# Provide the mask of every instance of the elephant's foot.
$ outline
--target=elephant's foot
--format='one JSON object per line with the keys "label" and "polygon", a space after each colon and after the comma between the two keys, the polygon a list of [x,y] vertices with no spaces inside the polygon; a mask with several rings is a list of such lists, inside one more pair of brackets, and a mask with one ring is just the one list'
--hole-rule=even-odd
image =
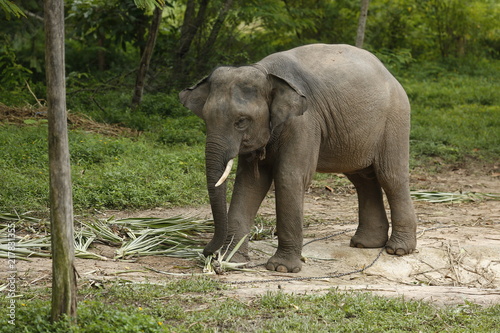
{"label": "elephant's foot", "polygon": [[274,256],[269,259],[266,265],[266,270],[276,271],[284,273],[296,273],[300,272],[302,265],[301,257],[289,254],[285,256],[278,253],[277,252]]}
{"label": "elephant's foot", "polygon": [[374,230],[366,231],[368,230],[360,230],[359,227],[355,234],[350,241],[350,246],[360,248],[380,248],[387,244],[388,237],[387,228],[381,228]]}
{"label": "elephant's foot", "polygon": [[416,248],[416,232],[393,232],[390,239],[386,245],[386,251],[388,254],[401,255],[411,254]]}
{"label": "elephant's foot", "polygon": [[238,251],[232,256],[230,262],[239,263],[245,263],[250,261],[250,257],[249,257],[248,253],[245,253]]}
{"label": "elephant's foot", "polygon": [[[230,260],[230,262],[240,263],[249,262],[250,258],[248,252],[248,239],[246,239],[240,246],[236,252],[233,255]],[[226,241],[225,246],[221,249],[221,253],[225,254],[223,259],[226,260],[229,255],[234,249],[236,245],[242,237],[232,236],[227,238]],[[233,240],[237,238],[237,241]]]}

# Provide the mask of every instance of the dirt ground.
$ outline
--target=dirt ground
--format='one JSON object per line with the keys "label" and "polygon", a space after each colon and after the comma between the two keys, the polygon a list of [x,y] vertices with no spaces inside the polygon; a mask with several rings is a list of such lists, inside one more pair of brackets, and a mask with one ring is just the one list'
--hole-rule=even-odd
{"label": "dirt ground", "polygon": [[[326,236],[339,235],[323,240],[316,241],[305,246],[302,253],[306,260],[301,273],[287,274],[267,271],[262,265],[274,251],[276,240],[255,241],[251,243],[252,272],[230,272],[212,277],[233,284],[225,293],[233,297],[248,298],[271,291],[281,291],[299,294],[313,294],[325,292],[330,289],[367,291],[378,295],[402,297],[406,299],[424,299],[437,305],[454,304],[463,304],[465,300],[484,305],[500,304],[500,200],[483,200],[461,203],[434,203],[415,201],[415,206],[418,217],[418,244],[416,253],[402,257],[389,255],[379,249],[356,249],[349,247],[349,241],[356,227],[357,213],[357,198],[353,187],[347,184],[339,187],[312,187],[305,197],[305,242]],[[110,280],[158,283],[164,283],[181,276],[163,273],[186,274],[187,278],[192,274],[202,274],[198,261],[159,257],[143,257],[131,262],[109,260],[105,261],[76,259],[76,267],[80,277],[79,284],[104,284]],[[459,169],[432,174],[417,173],[412,176],[412,189],[448,192],[461,192],[500,193],[500,179],[497,165],[485,170],[470,171]],[[50,284],[51,264],[50,259],[32,258],[31,262],[17,261],[18,278],[23,286],[37,286]],[[176,215],[210,217],[210,206],[168,209],[159,209],[137,212],[107,212],[100,217],[168,217]],[[274,196],[270,192],[258,213],[267,218],[274,218]],[[114,248],[99,245],[92,250],[111,259],[114,255]],[[359,271],[373,263],[369,268]]]}

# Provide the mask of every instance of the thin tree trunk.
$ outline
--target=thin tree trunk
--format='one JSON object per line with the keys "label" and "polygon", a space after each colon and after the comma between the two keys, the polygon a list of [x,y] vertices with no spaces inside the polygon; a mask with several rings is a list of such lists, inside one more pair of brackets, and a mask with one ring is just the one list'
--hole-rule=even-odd
{"label": "thin tree trunk", "polygon": [[48,139],[49,150],[51,226],[52,278],[52,306],[51,317],[52,321],[60,320],[62,315],[66,315],[76,321],[76,272],[74,266],[74,245],[73,212],[70,164],[68,142],[66,106],[64,40],[64,0],[46,0],[44,9],[45,13],[45,26],[46,42],[45,49],[48,113],[49,128]]}
{"label": "thin tree trunk", "polygon": [[233,0],[226,0],[223,7],[222,7],[216,20],[213,26],[210,34],[207,40],[204,45],[203,50],[201,54],[201,58],[205,60],[210,53],[215,43],[223,24],[232,5]]}
{"label": "thin tree trunk", "polygon": [[98,38],[98,47],[97,54],[98,70],[102,72],[106,69],[106,59],[105,40],[105,36],[101,34]]}
{"label": "thin tree trunk", "polygon": [[145,46],[144,51],[142,55],[137,75],[136,82],[132,99],[132,106],[133,108],[139,105],[142,99],[144,88],[147,72],[149,68],[150,62],[154,49],[161,21],[163,10],[163,6],[157,6],[153,13],[153,17],[149,33],[148,39]]}
{"label": "thin tree trunk", "polygon": [[185,54],[187,54],[190,48],[192,42],[199,28],[202,24],[204,20],[207,7],[208,7],[209,0],[201,0],[196,17],[195,14],[195,0],[188,0],[185,13],[184,18],[183,24],[181,28],[181,35],[179,44],[179,48],[177,54],[178,59],[182,60]]}
{"label": "thin tree trunk", "polygon": [[356,47],[362,48],[363,46],[365,34],[365,30],[368,11],[369,3],[370,0],[361,0],[361,7],[359,19],[358,24],[357,34],[356,41]]}

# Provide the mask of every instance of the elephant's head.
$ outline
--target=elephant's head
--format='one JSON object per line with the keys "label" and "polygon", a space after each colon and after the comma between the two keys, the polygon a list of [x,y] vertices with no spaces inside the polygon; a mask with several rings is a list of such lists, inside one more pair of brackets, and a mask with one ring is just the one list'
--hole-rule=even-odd
{"label": "elephant's head", "polygon": [[206,141],[206,171],[207,185],[215,226],[215,233],[213,238],[203,251],[205,255],[212,254],[223,246],[227,235],[227,224],[226,187],[225,180],[230,172],[233,159],[239,154],[245,154],[258,151],[266,146],[275,127],[280,125],[292,116],[301,115],[305,109],[305,99],[302,93],[292,84],[287,82],[276,75],[270,74],[261,65],[238,67],[219,67],[208,77],[193,87],[184,90],[179,94],[182,104],[191,110],[205,121],[207,134]]}

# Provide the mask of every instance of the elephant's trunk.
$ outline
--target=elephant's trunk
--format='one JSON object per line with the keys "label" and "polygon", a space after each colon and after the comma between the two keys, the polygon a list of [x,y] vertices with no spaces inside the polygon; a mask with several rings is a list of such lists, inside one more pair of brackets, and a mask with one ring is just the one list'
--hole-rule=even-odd
{"label": "elephant's trunk", "polygon": [[226,182],[222,179],[227,176],[227,165],[232,160],[232,156],[226,155],[227,150],[223,150],[219,144],[207,141],[206,150],[206,173],[207,185],[214,222],[215,230],[213,238],[206,246],[203,251],[203,255],[207,256],[214,253],[224,245],[228,230],[228,218],[226,196],[227,189]]}

